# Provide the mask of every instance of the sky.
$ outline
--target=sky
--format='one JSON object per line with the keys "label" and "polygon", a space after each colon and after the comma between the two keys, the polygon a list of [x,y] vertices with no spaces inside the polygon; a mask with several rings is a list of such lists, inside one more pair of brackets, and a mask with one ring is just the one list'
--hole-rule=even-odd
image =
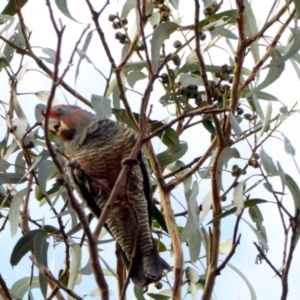
{"label": "sky", "polygon": [[[252,284],[258,299],[279,299],[281,288],[279,279],[275,277],[273,272],[264,262],[260,265],[253,265],[257,254],[252,242],[257,242],[256,237],[246,223],[241,222],[240,229],[242,236],[241,243],[230,263],[239,268]],[[48,13],[44,1],[32,0],[24,7],[23,12],[27,26],[32,30],[31,43],[36,46],[33,50],[41,56],[45,56],[39,47],[55,48],[56,38],[52,27],[48,19]],[[77,1],[75,6],[69,0],[69,6],[72,16],[82,24],[77,23],[64,17],[54,8],[55,15],[61,17],[62,23],[66,25],[62,47],[62,54],[61,71],[65,66],[82,30],[91,20],[85,1]],[[79,75],[75,86],[75,72],[78,55],[66,77],[66,81],[89,100],[93,94],[102,95],[104,88],[105,82],[89,63],[82,63]],[[268,257],[279,270],[281,266],[282,252],[282,229],[278,221],[278,211],[275,205],[268,204],[259,206],[264,216],[264,224],[267,229],[269,248]],[[1,251],[0,269],[3,277],[10,287],[17,279],[28,275],[29,263],[28,258],[24,258],[19,265],[12,269],[9,263],[9,259],[12,247],[20,237],[20,233],[11,239],[8,226],[5,232],[0,234],[0,243],[8,243]],[[223,299],[226,292],[226,299],[250,299],[249,292],[244,282],[234,271],[227,267],[217,279],[215,290],[216,299]],[[274,86],[268,87],[265,91],[275,95],[288,107],[299,101],[298,80],[290,64],[286,64],[286,70]],[[290,156],[285,153],[283,143],[278,139],[273,138],[264,145],[264,150],[273,157],[274,161],[279,161],[285,172],[292,176],[299,184],[299,175]],[[27,92],[48,91],[51,86],[51,80],[33,70],[37,67],[26,58],[29,62],[27,75],[20,82],[18,92]],[[182,135],[181,140],[189,142],[189,150],[183,160],[187,162],[204,152],[209,137],[204,131],[199,133],[198,128],[194,128]],[[120,57],[120,48],[107,17],[109,13],[120,12],[123,2],[112,0],[101,20],[108,41],[111,46],[111,52],[114,57]],[[95,34],[87,53],[93,62],[107,75],[109,71],[109,63]],[[300,125],[298,115],[294,115],[279,128],[291,141],[296,151],[295,161],[299,161],[298,156],[299,142],[297,129]],[[298,279],[299,275],[300,252],[298,247],[295,252],[290,275],[290,288],[289,299],[299,299]],[[157,100],[163,91],[160,86],[156,83],[151,100],[153,106],[152,119],[166,120],[172,107],[162,109]],[[258,26],[262,25],[268,13],[268,9],[274,2],[270,0],[261,1],[252,0],[252,8],[259,21]],[[33,95],[19,96],[19,100],[29,119],[35,123],[33,107],[42,102]],[[190,25],[193,21],[193,14],[189,9],[194,6],[192,0],[181,0],[178,16],[182,21],[181,25]],[[231,238],[235,217],[233,216],[222,221],[222,231],[221,240]],[[0,72],[0,99],[7,102],[9,98],[9,88],[5,72]],[[32,203],[32,215],[37,217],[43,216],[51,222],[50,218],[51,214],[46,206],[40,207]],[[82,286],[75,287],[78,293],[86,293],[97,287],[91,283],[91,277],[84,276]],[[197,200],[199,204],[210,189],[209,180],[203,180],[199,183],[200,191]],[[174,193],[172,203],[177,211],[182,209],[176,205],[176,200],[186,205],[183,193],[183,188],[179,187]],[[104,246],[101,254],[106,261],[113,263],[112,255],[114,247],[112,243]],[[60,89],[56,95],[57,103],[64,103],[66,97],[71,104],[75,102],[74,98],[65,91]],[[273,200],[272,196],[261,187],[251,193],[252,198],[259,197],[264,199]],[[61,247],[54,250],[49,248],[49,261],[53,260],[53,253],[56,252],[56,271],[62,265],[60,254]],[[227,56],[215,55],[212,49],[212,56],[216,65],[227,63]],[[140,98],[138,94],[130,93],[130,101],[137,112]],[[111,299],[116,299],[115,280],[109,276],[109,288],[114,292]],[[163,145],[156,141],[153,146],[158,153],[165,149]],[[248,147],[244,145],[238,148],[245,158],[249,151]],[[291,197],[287,196],[285,200],[286,206],[292,210],[293,204]],[[275,116],[282,104],[274,103],[272,108]],[[82,267],[87,263],[87,252],[83,251]],[[143,91],[144,85],[141,81],[135,87],[139,92]],[[225,1],[224,7],[234,6],[234,1]],[[0,126],[0,134],[4,132],[5,122],[1,121]],[[172,264],[168,252],[162,255]],[[231,179],[226,177],[223,184],[228,185]],[[280,187],[279,181],[274,180],[275,188]],[[185,247],[185,258],[188,259],[188,253]],[[183,226],[186,219],[179,219]],[[197,264],[200,275],[203,270]],[[265,110],[267,102],[261,105]],[[192,299],[189,294],[184,299]],[[202,133],[204,138],[198,138]],[[245,218],[249,220],[246,211]],[[262,72],[261,79],[265,76]],[[34,298],[39,300],[39,295]],[[94,1],[96,7],[98,1]],[[270,36],[275,33],[271,31]],[[225,255],[219,258],[224,259]]]}

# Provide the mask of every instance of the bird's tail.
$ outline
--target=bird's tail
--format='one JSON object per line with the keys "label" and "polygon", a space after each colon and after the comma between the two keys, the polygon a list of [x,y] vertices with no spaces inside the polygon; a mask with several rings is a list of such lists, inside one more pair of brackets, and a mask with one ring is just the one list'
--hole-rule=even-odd
{"label": "bird's tail", "polygon": [[161,258],[156,248],[154,247],[148,255],[144,254],[138,253],[135,259],[134,266],[130,275],[133,283],[137,286],[143,287],[151,283],[156,282],[162,277],[163,270],[167,270],[171,268],[166,261]]}

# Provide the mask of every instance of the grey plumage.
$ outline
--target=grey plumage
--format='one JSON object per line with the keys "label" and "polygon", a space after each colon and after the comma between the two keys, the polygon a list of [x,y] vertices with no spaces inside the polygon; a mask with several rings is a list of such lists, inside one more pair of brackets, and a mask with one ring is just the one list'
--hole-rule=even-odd
{"label": "grey plumage", "polygon": [[[78,193],[95,215],[99,218],[122,167],[122,160],[129,158],[131,151],[137,141],[137,134],[125,125],[105,118],[101,118],[75,106],[54,106],[50,113],[51,120],[56,119],[56,125],[51,125],[50,130],[56,133],[63,142],[66,155],[79,162],[80,168],[68,168],[71,182]],[[123,188],[115,201],[111,212],[106,223],[106,227],[120,245],[122,256],[127,269],[130,263],[137,232],[139,232],[136,255],[130,276],[135,285],[144,286],[161,278],[164,269],[169,269],[168,265],[160,256],[153,242],[151,231],[151,224],[152,218],[151,211],[152,203],[150,182],[146,162],[141,151],[138,157],[138,164],[134,164],[126,179],[127,183]]]}

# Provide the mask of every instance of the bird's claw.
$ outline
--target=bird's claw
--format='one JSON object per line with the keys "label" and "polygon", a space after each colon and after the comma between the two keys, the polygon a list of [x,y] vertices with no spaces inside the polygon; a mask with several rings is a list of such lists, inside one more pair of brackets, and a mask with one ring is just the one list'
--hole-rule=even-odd
{"label": "bird's claw", "polygon": [[137,159],[131,158],[127,157],[129,158],[124,158],[121,162],[121,166],[128,165],[139,165],[139,161]]}
{"label": "bird's claw", "polygon": [[70,159],[70,160],[67,164],[67,166],[74,170],[75,169],[76,169],[80,168],[80,164],[78,160],[74,159]]}

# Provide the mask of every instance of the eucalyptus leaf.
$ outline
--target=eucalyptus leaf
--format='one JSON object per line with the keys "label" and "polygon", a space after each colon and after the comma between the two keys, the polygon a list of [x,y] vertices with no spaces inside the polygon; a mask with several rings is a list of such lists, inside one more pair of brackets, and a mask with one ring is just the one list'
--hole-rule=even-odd
{"label": "eucalyptus leaf", "polygon": [[69,8],[68,10],[67,0],[55,0],[55,4],[56,2],[57,7],[60,11],[63,14],[68,18],[78,23],[81,23],[79,22],[75,19],[74,19],[70,13]]}
{"label": "eucalyptus leaf", "polygon": [[217,165],[217,176],[218,185],[221,190],[225,190],[223,189],[222,178],[222,172],[224,167],[226,168],[228,161],[232,158],[240,158],[240,155],[237,149],[233,147],[227,147],[223,149],[219,157],[219,159]]}
{"label": "eucalyptus leaf", "polygon": [[183,142],[182,142],[177,145],[165,151],[158,154],[157,157],[159,163],[161,167],[166,166],[183,157],[186,152],[188,148],[188,147],[187,143]]}
{"label": "eucalyptus leaf", "polygon": [[18,298],[19,299],[24,299],[25,294],[27,293],[29,289],[31,289],[40,288],[39,279],[39,277],[35,276],[31,277],[25,277],[18,280],[12,285],[11,290],[14,296]]}
{"label": "eucalyptus leaf", "polygon": [[11,231],[11,237],[14,237],[17,232],[19,225],[20,210],[20,206],[27,192],[27,188],[17,192],[14,196],[10,206],[9,215],[9,219]]}
{"label": "eucalyptus leaf", "polygon": [[67,287],[72,290],[74,289],[79,272],[81,262],[82,254],[81,248],[79,244],[72,244],[71,247],[71,258],[69,276],[68,286]]}
{"label": "eucalyptus leaf", "polygon": [[162,46],[165,40],[168,39],[171,34],[178,29],[178,24],[171,22],[165,22],[167,23],[162,23],[156,27],[153,33],[151,44],[151,55],[153,70],[155,71],[157,70],[159,66],[160,52]]}
{"label": "eucalyptus leaf", "polygon": [[92,94],[91,102],[93,107],[96,112],[97,115],[101,117],[110,118],[112,113],[111,102],[111,100],[109,99],[98,95]]}

